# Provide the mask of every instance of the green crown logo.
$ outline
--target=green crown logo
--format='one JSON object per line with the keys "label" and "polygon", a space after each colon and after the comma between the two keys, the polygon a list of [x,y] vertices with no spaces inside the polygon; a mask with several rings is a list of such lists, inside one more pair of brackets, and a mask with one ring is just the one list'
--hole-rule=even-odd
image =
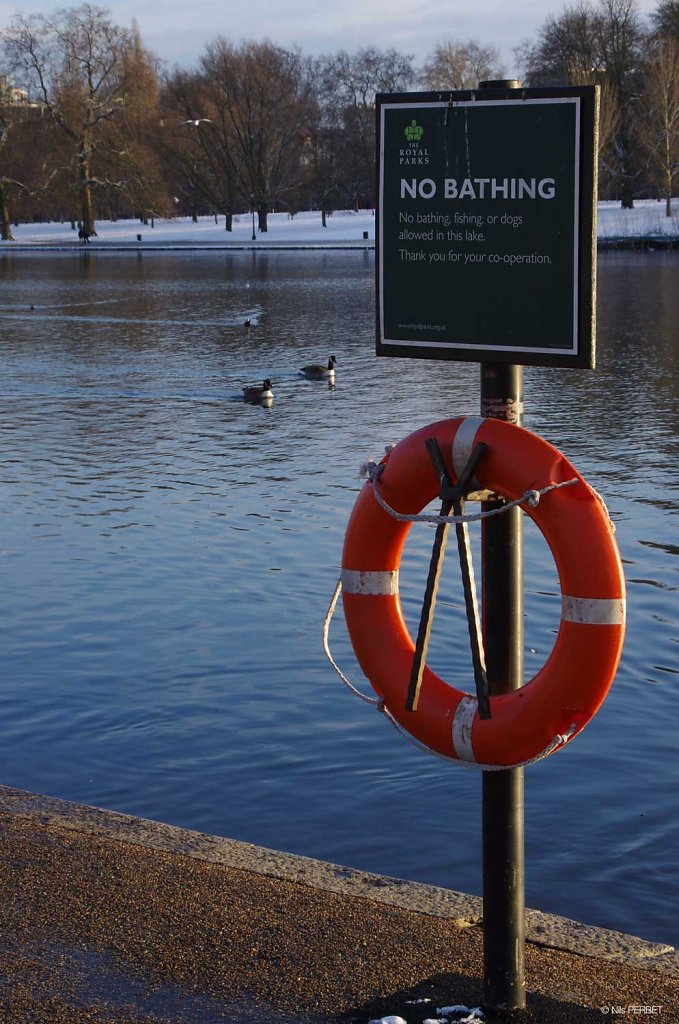
{"label": "green crown logo", "polygon": [[419,143],[424,133],[424,129],[413,119],[410,125],[407,125],[404,130],[404,134],[408,142],[413,143]]}

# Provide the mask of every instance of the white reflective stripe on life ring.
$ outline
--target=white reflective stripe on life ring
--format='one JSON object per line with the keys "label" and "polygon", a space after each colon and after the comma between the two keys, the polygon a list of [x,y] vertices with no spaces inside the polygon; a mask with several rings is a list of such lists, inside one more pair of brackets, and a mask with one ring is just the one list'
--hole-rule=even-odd
{"label": "white reflective stripe on life ring", "polygon": [[575,623],[598,625],[625,625],[626,603],[624,598],[606,599],[580,598],[562,595],[562,620]]}
{"label": "white reflective stripe on life ring", "polygon": [[375,571],[342,569],[341,578],[343,592],[350,594],[377,596],[396,596],[399,592],[399,570]]}
{"label": "white reflective stripe on life ring", "polygon": [[452,740],[455,753],[459,760],[476,763],[476,759],[472,744],[472,726],[478,707],[478,702],[476,698],[467,694],[462,697],[456,708],[452,725]]}
{"label": "white reflective stripe on life ring", "polygon": [[463,419],[453,439],[452,452],[453,467],[455,475],[459,478],[471,455],[474,445],[476,435],[480,427],[485,421],[483,417],[477,416],[471,416]]}

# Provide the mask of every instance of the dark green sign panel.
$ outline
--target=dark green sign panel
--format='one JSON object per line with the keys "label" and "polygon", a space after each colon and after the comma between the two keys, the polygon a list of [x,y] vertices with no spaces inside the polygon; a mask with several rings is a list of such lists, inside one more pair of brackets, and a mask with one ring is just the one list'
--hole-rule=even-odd
{"label": "dark green sign panel", "polygon": [[471,93],[386,95],[378,97],[378,208],[377,212],[378,354],[383,355],[589,367],[594,366],[595,165],[596,89],[589,87],[545,90],[490,90]]}

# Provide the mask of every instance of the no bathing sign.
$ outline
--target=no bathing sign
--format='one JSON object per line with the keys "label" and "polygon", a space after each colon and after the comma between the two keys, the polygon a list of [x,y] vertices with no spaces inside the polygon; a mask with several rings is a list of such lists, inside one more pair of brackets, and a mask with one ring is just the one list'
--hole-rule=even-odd
{"label": "no bathing sign", "polygon": [[378,322],[377,353],[383,355],[589,367],[594,366],[595,164],[596,91],[594,87],[531,90],[492,90],[439,94],[378,95],[378,221],[377,244]]}

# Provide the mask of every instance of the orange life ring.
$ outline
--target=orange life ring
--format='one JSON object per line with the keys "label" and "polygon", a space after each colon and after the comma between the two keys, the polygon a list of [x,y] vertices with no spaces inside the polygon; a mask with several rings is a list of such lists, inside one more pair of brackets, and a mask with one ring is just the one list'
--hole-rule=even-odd
{"label": "orange life ring", "polygon": [[562,597],[562,613],[557,639],[547,662],[529,682],[512,693],[491,697],[491,718],[479,719],[476,697],[451,686],[425,665],[417,712],[404,708],[415,646],[402,616],[398,588],[399,563],[410,523],[398,521],[378,504],[370,481],[361,489],[348,525],[342,557],[342,599],[349,636],[360,666],[392,718],[420,742],[442,755],[488,767],[511,767],[544,757],[576,735],[600,708],[614,678],[624,640],[625,586],[619,554],[608,515],[600,498],[559,451],[534,433],[507,422],[477,417],[442,420],[410,434],[385,456],[377,487],[382,498],[398,513],[417,514],[439,493],[439,482],[424,444],[431,436],[438,441],[452,479],[456,481],[475,443],[484,442],[488,447],[475,473],[480,486],[515,501],[527,491],[577,478],[578,484],[546,493],[535,508],[524,508],[546,539],[557,565]]}

